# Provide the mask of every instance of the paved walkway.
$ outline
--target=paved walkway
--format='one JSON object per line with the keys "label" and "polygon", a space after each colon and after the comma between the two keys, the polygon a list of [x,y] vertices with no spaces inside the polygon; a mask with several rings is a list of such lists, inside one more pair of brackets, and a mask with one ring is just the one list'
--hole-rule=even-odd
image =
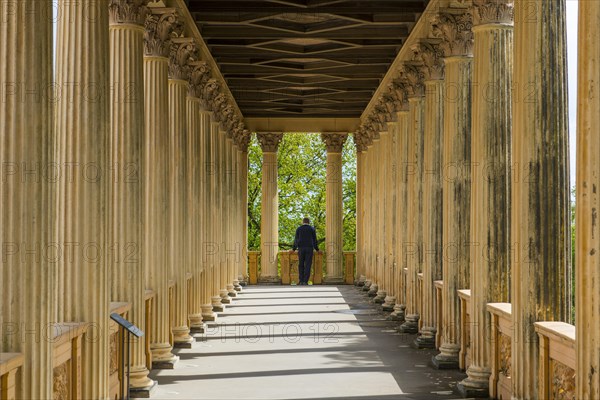
{"label": "paved walkway", "polygon": [[455,384],[465,376],[457,371],[437,371],[428,366],[434,352],[410,348],[415,336],[400,334],[394,329],[398,324],[385,320],[385,315],[369,302],[363,292],[351,286],[258,286],[248,288],[220,315],[217,324],[210,326],[201,341],[194,344],[192,349],[179,350],[180,361],[174,370],[153,371],[153,378],[159,380],[159,386],[152,397],[156,399],[425,399],[458,399]]}

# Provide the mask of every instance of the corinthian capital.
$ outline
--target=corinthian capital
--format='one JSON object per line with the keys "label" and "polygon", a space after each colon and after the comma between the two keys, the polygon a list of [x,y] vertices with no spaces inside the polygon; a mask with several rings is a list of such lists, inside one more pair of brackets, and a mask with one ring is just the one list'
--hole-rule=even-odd
{"label": "corinthian capital", "polygon": [[444,65],[443,61],[444,53],[440,45],[440,39],[425,39],[411,46],[411,50],[413,51],[413,60],[423,65],[423,71],[425,80],[440,80],[444,78]]}
{"label": "corinthian capital", "polygon": [[203,90],[205,85],[209,78],[211,70],[207,63],[198,61],[200,62],[191,62],[191,69],[189,79],[189,93],[190,97],[201,98],[203,97]]}
{"label": "corinthian capital", "polygon": [[152,8],[146,17],[145,23],[144,44],[144,52],[146,56],[152,56],[168,58],[170,53],[171,41],[174,32],[180,23],[177,19],[176,10],[172,8]]}
{"label": "corinthian capital", "polygon": [[248,150],[251,139],[251,134],[249,130],[243,129],[238,135],[236,140],[236,144],[241,151],[243,152],[247,152]]}
{"label": "corinthian capital", "polygon": [[110,0],[109,7],[109,18],[111,24],[133,24],[143,26],[148,12],[147,0]]}
{"label": "corinthian capital", "polygon": [[368,146],[367,140],[364,132],[360,127],[357,131],[353,136],[353,141],[354,141],[357,152],[363,152],[367,150]]}
{"label": "corinthian capital", "polygon": [[263,152],[268,153],[276,153],[279,145],[283,137],[283,133],[258,133],[257,138],[261,147]]}
{"label": "corinthian capital", "polygon": [[408,110],[409,105],[408,102],[408,97],[407,88],[405,82],[398,80],[394,80],[388,85],[388,89],[390,96],[393,100],[394,110],[396,112]]}
{"label": "corinthian capital", "polygon": [[473,0],[473,21],[474,25],[499,24],[512,24],[514,20],[514,0]]}
{"label": "corinthian capital", "polygon": [[459,56],[468,56],[472,55],[474,39],[472,28],[473,24],[473,18],[471,13],[462,9],[456,10],[447,9],[447,12],[441,12],[433,17],[431,21],[432,31],[432,35],[437,38],[441,39],[440,45],[444,52],[444,57]]}
{"label": "corinthian capital", "polygon": [[322,133],[321,138],[325,144],[327,149],[327,153],[341,153],[345,142],[347,138],[348,134],[328,133]]}
{"label": "corinthian capital", "polygon": [[424,95],[424,83],[425,79],[424,68],[422,64],[404,63],[399,69],[400,80],[405,81],[406,85],[407,93],[409,97],[418,97]]}
{"label": "corinthian capital", "polygon": [[172,79],[188,80],[192,69],[192,62],[196,59],[197,47],[192,38],[174,38],[172,41],[169,56],[169,78]]}

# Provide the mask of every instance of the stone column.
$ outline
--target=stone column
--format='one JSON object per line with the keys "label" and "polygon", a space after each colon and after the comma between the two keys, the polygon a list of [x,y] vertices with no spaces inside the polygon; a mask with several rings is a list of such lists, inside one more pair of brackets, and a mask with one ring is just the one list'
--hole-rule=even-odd
{"label": "stone column", "polygon": [[278,240],[278,197],[277,180],[278,176],[277,169],[277,149],[283,137],[283,133],[259,133],[257,136],[263,152],[262,183],[261,210],[261,271],[260,282],[279,282],[277,270]]}
{"label": "stone column", "polygon": [[486,307],[487,303],[510,302],[510,177],[512,110],[511,106],[513,51],[512,1],[476,0],[473,4],[474,25],[472,129],[471,146],[471,176],[472,180],[471,203],[471,278],[470,323],[471,335],[470,355],[471,363],[467,370],[468,378],[459,383],[459,388],[466,397],[489,397],[489,379],[491,372],[491,319]]}
{"label": "stone column", "polygon": [[[406,321],[400,328],[400,332],[407,333],[417,333],[420,314],[417,306],[418,302],[417,296],[418,274],[421,270],[423,239],[423,215],[422,194],[423,166],[423,152],[424,102],[422,83],[415,81],[414,89],[416,97],[409,97],[409,128],[408,133],[407,180],[407,237],[405,243],[407,261],[406,296]],[[418,71],[411,71],[412,75]]]}
{"label": "stone column", "polygon": [[191,70],[192,55],[195,51],[195,46],[192,38],[177,38],[172,40],[170,51],[168,88],[169,110],[169,144],[168,148],[170,185],[169,232],[170,241],[168,262],[171,267],[171,276],[176,285],[175,292],[175,301],[174,324],[171,328],[175,347],[190,347],[193,341],[188,324],[187,289],[187,274],[189,269],[188,258],[186,252],[186,242],[188,230],[186,170],[187,146],[188,135],[186,117],[186,99],[188,92],[188,81]]}
{"label": "stone column", "polygon": [[420,333],[416,340],[417,348],[435,348],[436,325],[435,304],[435,292],[434,281],[442,279],[442,225],[443,221],[442,204],[442,158],[444,138],[443,134],[444,112],[444,67],[442,59],[443,53],[436,41],[430,40],[423,40],[413,48],[415,54],[424,64],[425,90],[423,176],[423,247],[422,251],[423,259],[423,290]]}
{"label": "stone column", "polygon": [[[518,91],[513,94],[513,127],[512,150],[513,175],[511,221],[511,241],[514,245],[515,256],[511,265],[512,311],[514,331],[512,344],[512,396],[516,398],[534,398],[538,395],[539,349],[538,337],[532,324],[537,321],[569,321],[571,312],[570,295],[570,225],[568,155],[568,115],[566,62],[565,1],[532,1],[515,0],[514,51],[515,62],[514,77]],[[528,12],[534,5],[536,11],[535,18],[530,18]]]}
{"label": "stone column", "polygon": [[150,345],[153,369],[162,368],[171,369],[179,358],[172,354],[170,339],[169,306],[168,297],[168,282],[170,278],[167,256],[169,243],[168,239],[169,219],[169,165],[167,151],[169,144],[169,137],[166,133],[169,129],[168,82],[168,62],[171,33],[176,22],[175,9],[151,8],[151,14],[147,16],[144,43],[144,93],[145,115],[144,164],[143,168],[144,176],[144,253],[146,280],[146,288],[153,290],[156,295],[153,301],[153,319],[150,335]]}
{"label": "stone column", "polygon": [[[226,133],[221,129],[222,122],[219,123],[217,153],[218,164],[217,171],[220,173],[217,175],[218,189],[217,191],[218,195],[217,201],[218,209],[217,213],[219,222],[218,248],[219,258],[219,269],[218,290],[222,304],[231,304],[231,299],[228,294],[227,283],[228,285],[228,272],[227,253],[226,255],[228,240],[228,221],[229,215],[227,211],[227,188],[228,182],[226,138]],[[221,121],[221,115],[218,120]]]}
{"label": "stone column", "polygon": [[331,284],[342,284],[344,279],[343,270],[343,207],[342,152],[344,144],[347,138],[347,134],[327,133],[322,133],[321,137],[326,146],[327,151],[326,172],[326,241],[325,245],[327,276],[324,283]]}
{"label": "stone column", "polygon": [[[65,254],[59,261],[56,292],[60,293],[58,309],[58,321],[80,321],[90,323],[87,340],[83,340],[82,378],[86,383],[82,391],[82,398],[108,399],[109,353],[108,333],[109,323],[108,257],[113,256],[107,246],[108,231],[106,226],[109,201],[108,195],[111,179],[108,163],[110,145],[109,116],[109,36],[108,1],[90,1],[85,8],[76,2],[62,0],[57,3],[61,14],[57,26],[56,84],[62,91],[56,104],[56,141],[55,145],[56,163],[61,168],[68,168],[57,185],[58,235],[57,243],[63,246]],[[28,110],[28,118],[42,118],[43,114],[33,116],[32,110]],[[22,66],[29,70],[34,65]]]}
{"label": "stone column", "polygon": [[241,251],[241,256],[238,273],[238,278],[241,284],[244,285],[248,283],[248,256],[247,252],[248,246],[248,176],[249,168],[248,149],[251,137],[249,131],[244,131],[243,136],[239,142],[238,161],[240,181],[240,209]]}
{"label": "stone column", "polygon": [[357,217],[356,240],[356,286],[363,286],[366,278],[365,273],[365,263],[364,259],[365,253],[364,239],[365,219],[365,189],[366,185],[365,178],[365,147],[361,140],[357,141],[356,137],[358,133],[354,134],[357,154],[356,183],[356,213]]}
{"label": "stone column", "polygon": [[201,205],[202,209],[203,220],[201,237],[202,241],[200,249],[201,257],[201,261],[203,265],[202,282],[202,305],[201,305],[203,321],[216,321],[216,315],[213,310],[212,301],[213,292],[212,281],[213,277],[214,261],[209,251],[210,245],[214,239],[213,234],[214,223],[213,219],[214,215],[213,209],[214,205],[212,198],[214,191],[212,188],[212,181],[214,178],[214,170],[211,163],[213,157],[211,152],[212,140],[212,135],[211,112],[207,110],[208,105],[205,97],[203,106],[200,113],[201,125],[200,148],[202,152],[202,157],[203,163],[201,167],[202,181],[202,201]]}
{"label": "stone column", "polygon": [[[397,203],[398,233],[396,253],[397,295],[395,307],[389,318],[401,322],[405,322],[406,296],[406,287],[404,277],[404,269],[406,266],[406,258],[405,243],[407,240],[407,192],[407,162],[408,148],[409,126],[409,114],[408,109],[397,112],[397,134],[398,136],[397,159],[398,172],[397,177],[398,199]],[[408,108],[407,102],[402,108]]]}
{"label": "stone column", "polygon": [[380,132],[380,139],[377,146],[377,156],[379,161],[376,167],[376,173],[378,178],[377,191],[377,217],[375,230],[374,232],[376,241],[377,261],[377,271],[376,275],[377,289],[376,296],[373,301],[378,304],[383,304],[387,295],[387,290],[386,271],[389,261],[387,256],[386,239],[389,232],[389,226],[387,222],[386,205],[389,200],[387,196],[388,159],[387,155],[390,144],[390,136],[387,130],[387,123],[384,123]]}
{"label": "stone column", "polygon": [[577,140],[577,195],[576,218],[576,311],[577,350],[576,399],[600,399],[600,361],[597,356],[600,352],[600,316],[597,311],[600,305],[600,295],[597,285],[600,280],[600,264],[597,251],[600,247],[598,227],[595,221],[599,203],[598,191],[600,174],[600,138],[597,130],[600,125],[599,77],[600,69],[598,62],[600,58],[600,3],[593,1],[579,3],[579,69],[578,84],[579,98]]}
{"label": "stone column", "polygon": [[[56,253],[55,220],[53,188],[58,177],[47,175],[47,168],[55,161],[51,158],[54,137],[52,123],[52,106],[48,85],[52,80],[52,26],[49,16],[52,12],[51,1],[26,0],[0,6],[0,55],[3,65],[0,71],[3,92],[0,104],[0,155],[4,172],[0,186],[0,238],[3,256],[0,272],[0,289],[2,296],[0,303],[0,352],[20,353],[24,354],[24,363],[16,385],[22,389],[21,396],[26,399],[47,399],[53,396],[53,347],[49,340],[40,340],[50,333],[50,324],[56,323],[55,268],[57,259],[65,254]],[[63,68],[67,61],[64,51],[58,61]],[[57,83],[68,82],[63,71]],[[63,26],[60,37],[64,39],[65,27]],[[92,203],[92,211],[98,203]],[[67,86],[59,86],[62,91]]]}
{"label": "stone column", "polygon": [[189,312],[190,330],[195,333],[200,333],[204,332],[205,325],[202,318],[203,290],[202,282],[204,269],[201,251],[205,233],[206,215],[204,211],[206,189],[205,184],[205,156],[203,147],[206,133],[206,119],[210,117],[202,100],[203,96],[204,82],[211,71],[205,62],[194,62],[192,66],[187,104],[187,125],[189,141],[187,148],[188,200],[188,208],[191,213],[191,223],[188,241],[188,248],[192,273],[193,291],[188,294],[191,299]]}
{"label": "stone column", "polygon": [[397,161],[398,137],[397,122],[388,122],[388,144],[386,148],[386,190],[385,194],[386,200],[386,225],[385,244],[387,261],[386,266],[386,295],[382,309],[385,311],[393,311],[397,297],[396,275],[397,269],[397,240],[398,236],[397,213],[397,200],[398,196],[397,185],[397,172],[398,174]]}
{"label": "stone column", "polygon": [[381,197],[379,192],[380,188],[380,171],[378,167],[379,162],[381,137],[379,130],[379,126],[377,125],[374,132],[373,142],[369,149],[370,153],[370,182],[371,180],[370,195],[371,203],[369,232],[370,232],[369,244],[370,248],[370,266],[371,270],[370,276],[371,282],[368,293],[369,297],[375,297],[379,290],[380,278],[379,273],[381,268],[380,263],[381,260],[379,250],[379,213],[380,209],[379,204]]}
{"label": "stone column", "polygon": [[470,239],[470,201],[471,181],[470,177],[471,123],[471,90],[473,34],[471,30],[472,22],[472,14],[462,9],[449,10],[433,17],[432,26],[433,34],[442,40],[440,45],[444,51],[445,75],[443,174],[443,276],[444,284],[442,293],[443,299],[443,319],[442,324],[444,328],[440,353],[432,359],[437,368],[458,368],[458,355],[460,348],[461,327],[460,322],[460,303],[456,291],[469,288],[470,259],[468,246]]}
{"label": "stone column", "polygon": [[[143,178],[144,122],[144,93],[143,44],[144,26],[147,10],[144,0],[111,0],[109,7],[110,26],[109,31],[111,101],[110,106],[111,125],[110,148],[110,163],[114,176],[111,180],[109,216],[108,226],[110,243],[115,252],[109,260],[111,283],[110,300],[117,302],[127,302],[132,304],[127,318],[139,327],[145,327],[145,294],[143,244],[144,235],[142,222],[144,198]],[[131,391],[149,393],[157,383],[147,377],[149,372],[146,366],[145,341],[137,340],[132,343],[131,354]]]}
{"label": "stone column", "polygon": [[226,168],[226,177],[225,216],[225,222],[227,229],[227,234],[225,238],[226,248],[225,246],[226,268],[226,284],[227,294],[230,298],[238,296],[235,291],[234,281],[237,275],[234,267],[237,254],[237,247],[233,225],[237,216],[236,213],[235,200],[233,192],[235,185],[235,164],[233,138],[229,130],[225,138]]}
{"label": "stone column", "polygon": [[225,307],[221,300],[220,292],[221,286],[220,275],[221,277],[221,263],[219,247],[221,240],[221,229],[220,210],[221,206],[220,199],[220,174],[219,133],[220,125],[216,118],[215,111],[215,107],[213,107],[213,112],[211,116],[210,145],[210,186],[211,190],[209,203],[211,212],[210,226],[211,230],[210,239],[207,243],[206,250],[206,255],[209,260],[210,269],[211,301],[213,311],[224,311]]}

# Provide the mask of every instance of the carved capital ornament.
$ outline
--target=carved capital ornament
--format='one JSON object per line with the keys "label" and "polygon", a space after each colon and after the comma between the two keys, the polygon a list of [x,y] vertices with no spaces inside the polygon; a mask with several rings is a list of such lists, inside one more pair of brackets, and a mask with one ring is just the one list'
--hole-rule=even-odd
{"label": "carved capital ornament", "polygon": [[321,137],[326,146],[328,153],[341,153],[344,145],[347,139],[348,134],[326,133],[321,133]]}
{"label": "carved capital ornament", "polygon": [[473,25],[473,18],[472,13],[461,9],[457,10],[449,10],[438,14],[431,18],[432,35],[437,38],[441,39],[440,47],[443,49],[445,57],[459,56],[472,56],[474,41],[474,37],[472,29]]}
{"label": "carved capital ornament", "polygon": [[110,0],[109,7],[109,20],[111,24],[131,24],[140,26],[144,26],[147,13],[148,13],[147,0]]}
{"label": "carved capital ornament", "polygon": [[514,21],[514,0],[473,0],[473,24],[477,26],[479,25],[496,24],[505,24],[512,25]]}
{"label": "carved capital ornament", "polygon": [[276,153],[279,146],[283,138],[283,133],[258,133],[257,138],[259,142],[263,152],[268,153]]}
{"label": "carved capital ornament", "polygon": [[168,58],[170,53],[171,41],[174,32],[179,22],[178,22],[175,9],[165,8],[161,8],[157,9],[153,8],[150,13],[146,16],[144,38],[144,55],[151,56]]}

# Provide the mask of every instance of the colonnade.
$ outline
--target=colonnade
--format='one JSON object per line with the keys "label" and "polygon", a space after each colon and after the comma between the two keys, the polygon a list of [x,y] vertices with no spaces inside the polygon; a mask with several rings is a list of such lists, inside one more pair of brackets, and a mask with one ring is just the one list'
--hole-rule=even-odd
{"label": "colonnade", "polygon": [[[278,273],[279,235],[279,224],[278,215],[279,211],[278,192],[278,166],[277,153],[284,134],[280,132],[258,132],[257,138],[262,150],[261,201],[261,270],[258,278],[260,283],[281,283],[281,278]],[[327,274],[325,278],[325,283],[334,284],[344,282],[343,229],[343,205],[342,150],[349,134],[325,132],[320,135],[327,149],[326,174],[326,229],[325,246]]]}
{"label": "colonnade", "polygon": [[131,357],[131,388],[139,395],[148,394],[156,384],[148,376],[150,368],[176,368],[172,347],[190,347],[195,332],[203,332],[205,320],[212,320],[241,288],[238,282],[246,277],[246,219],[247,151],[250,135],[218,74],[203,57],[198,33],[188,12],[178,1],[167,2],[172,8],[142,0],[58,1],[55,73],[53,77],[52,1],[26,0],[2,8],[0,49],[5,65],[0,71],[3,99],[0,114],[3,173],[1,211],[2,268],[1,353],[22,353],[21,374],[10,375],[23,399],[68,398],[104,399],[115,396],[114,378],[118,345],[108,315],[116,309],[145,332],[149,339],[133,341]]}
{"label": "colonnade", "polygon": [[[504,384],[513,398],[549,398],[560,392],[582,399],[600,398],[597,350],[599,315],[595,308],[600,293],[591,281],[598,273],[595,220],[598,147],[598,39],[599,7],[596,2],[580,1],[579,120],[578,127],[576,328],[572,326],[569,162],[566,51],[565,1],[475,0],[468,2],[432,1],[404,46],[385,87],[363,115],[361,127],[355,135],[358,157],[357,284],[391,310],[390,319],[401,320],[400,331],[417,334],[414,345],[418,348],[437,348],[439,352],[431,361],[436,368],[465,368],[468,376],[458,386],[465,396],[498,396]],[[576,341],[576,365],[562,359],[549,337],[561,338],[563,347]],[[509,318],[501,328],[493,317],[494,308]]]}

